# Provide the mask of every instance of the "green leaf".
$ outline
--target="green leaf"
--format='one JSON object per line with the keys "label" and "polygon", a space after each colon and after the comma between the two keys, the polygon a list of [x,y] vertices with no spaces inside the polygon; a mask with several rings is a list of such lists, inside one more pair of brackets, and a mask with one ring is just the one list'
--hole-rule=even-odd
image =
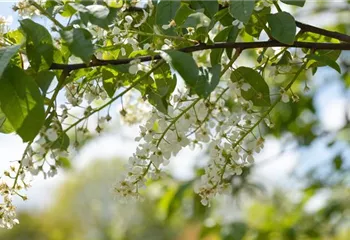
{"label": "green leaf", "polygon": [[65,5],[63,7],[62,11],[60,13],[61,16],[66,17],[70,17],[76,13],[77,11],[76,9],[72,7],[69,3],[65,3]]}
{"label": "green leaf", "polygon": [[62,37],[66,42],[70,51],[72,52],[72,54],[82,59],[85,63],[89,63],[94,52],[94,47],[92,43],[92,37],[91,33],[87,30],[82,28],[75,28],[75,29],[67,31],[61,31],[61,35]]}
{"label": "green leaf", "polygon": [[21,46],[22,45],[16,45],[7,47],[3,48],[0,48],[0,79],[5,69],[9,63],[11,59],[19,50]]}
{"label": "green leaf", "polygon": [[271,36],[276,40],[282,43],[289,44],[293,44],[295,40],[296,30],[296,25],[294,17],[290,14],[286,12],[280,12],[278,13],[269,15],[268,17],[268,21],[271,31]]}
{"label": "green leaf", "polygon": [[297,6],[302,7],[305,5],[306,0],[281,0],[281,2],[285,3],[285,4]]}
{"label": "green leaf", "polygon": [[309,66],[313,67],[317,67],[319,66],[315,65],[315,61],[318,63],[316,64],[326,65],[332,68],[338,72],[341,73],[341,70],[339,65],[333,60],[329,58],[325,55],[308,54],[307,56],[306,54],[306,59],[315,60],[311,62],[310,61]]}
{"label": "green leaf", "polygon": [[198,96],[204,98],[208,97],[211,92],[215,89],[218,84],[220,80],[221,65],[219,64],[218,64],[209,69],[201,68],[200,67],[199,75],[194,91],[196,92]]}
{"label": "green leaf", "polygon": [[337,155],[333,160],[333,166],[336,170],[340,170],[342,168],[343,162],[342,157],[341,155]]}
{"label": "green leaf", "polygon": [[0,80],[0,99],[1,109],[13,127],[23,140],[25,142],[33,140],[40,130],[44,123],[45,118],[44,105],[43,100],[38,87],[33,79],[24,72],[21,68],[9,65]]}
{"label": "green leaf", "polygon": [[272,66],[276,65],[278,66],[282,66],[289,65],[292,59],[293,59],[291,53],[289,51],[285,51],[282,56],[276,64],[272,64]]}
{"label": "green leaf", "polygon": [[102,5],[90,5],[86,7],[88,10],[89,14],[96,18],[100,19],[104,19],[108,16],[109,12],[109,8]]}
{"label": "green leaf", "polygon": [[64,132],[60,134],[58,139],[56,140],[52,146],[52,149],[67,150],[70,144],[70,140],[68,135]]}
{"label": "green leaf", "polygon": [[241,90],[242,97],[248,101],[252,101],[255,106],[269,106],[271,103],[270,97],[269,88],[267,84],[262,77],[258,72],[250,68],[246,67],[240,67],[231,73],[231,81],[235,82],[242,81],[243,83],[247,83],[250,85],[250,89],[248,89],[248,91]]}
{"label": "green leaf", "polygon": [[118,71],[114,70],[116,69],[106,67],[102,67],[102,72],[103,86],[107,93],[110,98],[112,98],[117,88],[117,81]]}
{"label": "green leaf", "polygon": [[38,85],[40,88],[42,92],[42,95],[45,96],[49,87],[50,87],[51,83],[55,76],[55,73],[47,70],[46,71],[42,71],[37,74],[35,80]]}
{"label": "green leaf", "polygon": [[222,232],[222,239],[225,240],[239,240],[244,239],[244,238],[247,233],[249,229],[245,222],[233,222],[232,224],[225,226]]}
{"label": "green leaf", "polygon": [[163,97],[160,95],[152,91],[148,91],[147,96],[147,98],[150,103],[151,104],[156,107],[156,109],[165,114],[167,113],[168,105],[168,103],[165,97]]}
{"label": "green leaf", "polygon": [[64,157],[59,157],[58,160],[58,164],[64,168],[65,169],[71,169],[72,167],[71,163],[69,159]]}
{"label": "green leaf", "polygon": [[219,6],[218,1],[210,1],[204,0],[200,0],[196,2],[204,9],[204,13],[210,18],[213,18],[214,16],[217,12],[219,8]]}
{"label": "green leaf", "polygon": [[169,98],[171,94],[175,89],[177,83],[177,79],[175,74],[172,74],[169,66],[167,65],[162,65],[161,67],[157,69],[154,73],[154,79],[156,88],[156,92],[159,94],[163,97]]}
{"label": "green leaf", "polygon": [[161,55],[163,59],[167,61],[170,65],[184,80],[187,85],[193,88],[195,87],[197,82],[199,71],[199,70],[195,61],[191,55],[190,54],[174,50],[173,50],[165,52],[161,52]]}
{"label": "green leaf", "polygon": [[255,1],[251,0],[230,0],[229,11],[232,16],[240,21],[247,24],[253,12],[255,5]]}
{"label": "green leaf", "polygon": [[223,8],[225,9],[222,9],[215,14],[211,22],[211,25],[210,30],[218,21],[224,26],[231,26],[234,19],[233,18],[230,14],[228,8]]}
{"label": "green leaf", "polygon": [[[235,26],[228,26],[220,31],[215,37],[214,40],[214,42],[226,42],[231,31],[234,27]],[[211,64],[212,66],[216,64],[221,63],[221,59],[224,49],[220,48],[222,49],[212,49],[210,54],[210,58]]]}
{"label": "green leaf", "polygon": [[264,26],[266,25],[267,21],[267,17],[270,13],[271,12],[271,8],[270,7],[266,7],[261,10],[252,14],[252,16],[249,21],[245,26],[245,32],[252,36],[256,38],[259,38]]}
{"label": "green leaf", "polygon": [[175,20],[177,26],[179,26],[183,24],[189,15],[195,12],[194,10],[190,8],[188,4],[184,3],[181,3],[181,7],[177,10],[176,15],[174,20]]}
{"label": "green leaf", "polygon": [[10,133],[14,132],[15,130],[12,126],[8,119],[7,119],[5,115],[1,110],[1,105],[0,108],[0,132],[3,133],[7,134]]}
{"label": "green leaf", "polygon": [[175,19],[175,18],[177,11],[180,7],[180,1],[174,1],[162,0],[157,4],[156,11],[156,24],[161,26],[169,24],[171,20]]}
{"label": "green leaf", "polygon": [[188,182],[186,182],[178,187],[177,191],[171,199],[168,206],[166,217],[166,219],[169,219],[180,209],[182,200],[183,200],[186,193],[186,191],[188,191],[193,184],[192,180]]}
{"label": "green leaf", "polygon": [[27,40],[26,41],[26,49],[28,58],[32,68],[36,70],[36,71],[49,69],[53,61],[54,49],[52,38],[48,30],[43,26],[35,22],[30,19],[25,19],[20,21],[21,26],[26,35]]}
{"label": "green leaf", "polygon": [[[81,19],[85,24],[89,22],[100,27],[106,29],[104,30],[109,30],[109,24],[111,24],[114,20],[115,22],[117,10],[114,8],[109,9],[108,7],[101,5],[89,5],[80,13]],[[87,11],[84,10],[86,9]]]}
{"label": "green leaf", "polygon": [[[235,42],[237,38],[239,33],[241,30],[236,26],[234,26],[229,33],[228,37],[226,41],[227,42]],[[226,53],[229,58],[231,58],[233,50],[233,48],[226,48]]]}
{"label": "green leaf", "polygon": [[21,44],[25,38],[22,32],[18,29],[16,29],[18,30],[10,31],[5,34],[4,35],[5,38],[10,40],[12,42],[17,44]]}

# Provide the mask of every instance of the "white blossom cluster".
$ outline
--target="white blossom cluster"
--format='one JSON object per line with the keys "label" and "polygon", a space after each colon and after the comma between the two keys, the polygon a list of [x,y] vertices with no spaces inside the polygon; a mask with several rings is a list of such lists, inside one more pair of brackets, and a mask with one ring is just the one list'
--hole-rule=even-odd
{"label": "white blossom cluster", "polygon": [[[141,98],[129,93],[123,96],[122,110],[120,111],[122,122],[128,124],[140,123],[146,118],[146,123],[140,127],[140,134],[135,140],[139,142],[136,152],[129,159],[127,167],[127,174],[115,185],[115,191],[122,200],[141,198],[140,191],[145,186],[147,179],[159,179],[164,173],[163,168],[168,165],[171,157],[175,157],[183,148],[208,147],[210,159],[205,169],[205,173],[195,184],[194,190],[202,199],[202,205],[209,205],[212,198],[219,193],[229,192],[230,181],[234,175],[240,175],[244,167],[254,162],[254,154],[259,152],[263,146],[265,140],[253,130],[263,121],[270,127],[274,126],[267,116],[253,110],[253,104],[241,98],[241,91],[247,91],[252,87],[247,83],[237,82],[231,83],[225,88],[219,87],[206,99],[202,99],[196,96],[190,96],[189,91],[174,94],[171,98],[170,105],[166,114],[162,113],[155,109],[151,110],[150,106]],[[43,127],[33,144],[28,146],[23,157],[16,166],[2,176],[0,180],[0,190],[3,200],[0,204],[0,226],[9,228],[18,223],[11,197],[16,194],[26,200],[26,197],[20,194],[20,190],[27,189],[30,185],[31,177],[42,173],[45,177],[52,177],[57,174],[57,170],[60,164],[60,158],[66,158],[69,151],[60,147],[64,142],[64,135],[66,131],[74,127],[75,133],[75,141],[72,145],[77,147],[86,137],[88,130],[88,120],[91,115],[100,111],[92,106],[98,100],[104,101],[110,99],[103,85],[100,75],[96,77],[89,75],[89,82],[83,84],[83,77],[65,85],[65,95],[67,102],[53,111],[57,114],[52,117],[50,125]],[[130,29],[143,25],[153,13],[152,0],[147,0],[148,8],[143,10],[143,15],[141,19],[136,21],[130,14],[118,20],[109,32],[97,26],[89,25],[88,30],[106,47],[109,39],[115,45],[121,45],[120,53],[123,57],[127,55],[126,49],[131,47],[134,52],[142,50],[154,50],[153,43],[138,43],[137,38],[139,33]],[[30,0],[22,0],[16,4],[17,11],[24,17],[29,17],[38,13],[36,8],[30,5]],[[138,59],[130,62],[128,70],[130,74],[135,75],[140,71],[148,70],[151,65],[143,65]],[[104,128],[105,123],[111,120],[109,113],[105,116],[98,116],[96,132],[100,133]],[[174,42],[164,37],[164,44],[160,49],[169,49],[174,48]],[[271,1],[259,1],[257,11],[270,6]],[[281,100],[288,103],[289,97],[286,90],[281,89]],[[176,26],[176,22],[172,20],[168,25],[164,25],[161,29],[167,29]],[[73,116],[73,108],[84,109],[79,116]],[[10,21],[0,17],[0,26],[5,26]],[[242,22],[235,20],[232,24],[240,28],[244,27]],[[228,98],[233,104],[233,110],[226,105]],[[71,118],[79,120],[71,123]],[[40,0],[39,5],[46,2]],[[98,58],[104,56],[96,54]],[[292,101],[296,100],[292,94]],[[68,125],[66,129],[61,128]]]}
{"label": "white blossom cluster", "polygon": [[143,120],[148,119],[149,116],[152,109],[150,104],[147,103],[149,102],[144,101],[140,95],[135,93],[134,91],[129,91],[123,96],[122,101],[122,108],[120,111],[120,115],[122,123],[128,125],[132,125],[141,123]]}
{"label": "white blossom cluster", "polygon": [[57,172],[57,169],[60,165],[59,158],[68,156],[68,152],[59,148],[60,141],[59,137],[61,134],[61,129],[58,123],[58,119],[53,118],[52,126],[43,128],[33,144],[28,145],[21,160],[16,163],[15,165],[11,166],[9,171],[5,171],[0,178],[0,193],[3,199],[0,203],[0,227],[11,228],[19,222],[16,218],[15,207],[12,202],[13,195],[16,195],[20,197],[24,200],[28,198],[20,191],[29,189],[32,178],[42,172],[44,178],[56,176]]}
{"label": "white blossom cluster", "polygon": [[[243,167],[254,162],[253,157],[254,153],[259,152],[264,142],[263,138],[254,135],[253,130],[264,118],[258,113],[251,112],[252,104],[243,99],[240,94],[243,83],[230,83],[230,87],[225,89],[219,87],[207,100],[188,97],[187,93],[173,95],[172,104],[166,115],[155,110],[144,126],[140,126],[140,135],[135,140],[141,142],[133,155],[129,160],[127,174],[115,187],[115,191],[119,197],[125,200],[129,198],[140,198],[139,190],[145,186],[147,178],[156,179],[162,175],[162,168],[168,164],[171,157],[176,156],[179,151],[185,147],[194,147],[209,143],[210,160],[204,174],[195,185],[195,192],[201,196],[203,205],[207,205],[216,194],[226,191],[229,184],[229,179],[234,175],[240,175]],[[227,98],[234,99],[235,110],[231,111],[224,105]]]}
{"label": "white blossom cluster", "polygon": [[[31,3],[32,0],[19,0],[14,7],[14,10],[17,11],[20,16],[24,18],[31,17],[34,15],[39,15],[40,13],[40,11],[34,6]],[[46,0],[35,0],[37,1],[34,1],[40,5],[44,5],[46,2]]]}
{"label": "white blossom cluster", "polygon": [[70,83],[65,86],[65,96],[69,104],[73,106],[80,106],[85,98],[88,104],[91,104],[93,101],[98,100],[106,100],[108,96],[102,85],[100,83],[100,79],[95,79],[97,80],[93,80],[86,84],[82,88],[80,83]]}
{"label": "white blossom cluster", "polygon": [[0,44],[4,44],[2,35],[6,33],[9,29],[9,27],[12,23],[13,19],[12,16],[4,17],[5,16],[0,16]]}
{"label": "white blossom cluster", "polygon": [[13,167],[11,167],[11,172],[4,172],[4,176],[1,177],[0,188],[0,194],[3,198],[3,202],[0,202],[0,227],[2,228],[6,228],[10,229],[15,225],[19,223],[18,219],[16,217],[16,208],[13,204],[12,201],[12,197],[15,193],[16,190],[12,188],[12,186],[8,185],[12,182],[10,181],[9,181],[10,183],[5,182],[4,179],[11,180],[11,175],[15,175],[16,174],[15,170],[17,170]]}

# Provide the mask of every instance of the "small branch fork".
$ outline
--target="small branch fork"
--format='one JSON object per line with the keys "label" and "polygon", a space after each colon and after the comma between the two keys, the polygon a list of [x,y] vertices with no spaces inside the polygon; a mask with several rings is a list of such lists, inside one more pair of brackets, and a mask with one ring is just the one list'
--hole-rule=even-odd
{"label": "small branch fork", "polygon": [[[219,49],[224,48],[241,49],[241,50],[258,48],[275,47],[285,47],[302,48],[324,50],[350,50],[350,43],[324,43],[302,42],[295,42],[291,45],[284,44],[277,41],[262,41],[260,42],[237,42],[233,43],[227,42],[220,42],[212,44],[207,44],[201,43],[197,45],[183,48],[176,50],[188,53],[193,52],[211,49]],[[157,55],[150,55],[134,58],[121,59],[113,60],[102,60],[96,59],[88,64],[81,63],[77,64],[63,64],[53,63],[50,68],[52,70],[66,70],[70,71],[75,70],[86,68],[102,66],[109,65],[120,65],[127,64],[136,59],[141,62],[145,62],[162,59],[158,53]]]}

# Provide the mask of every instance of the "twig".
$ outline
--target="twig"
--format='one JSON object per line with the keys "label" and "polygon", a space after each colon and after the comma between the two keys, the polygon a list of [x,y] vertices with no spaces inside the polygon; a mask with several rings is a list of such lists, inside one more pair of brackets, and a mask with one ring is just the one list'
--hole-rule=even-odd
{"label": "twig", "polygon": [[[276,41],[261,41],[259,42],[237,42],[233,43],[229,42],[220,42],[212,44],[206,44],[202,43],[194,46],[184,47],[186,48],[177,49],[178,51],[187,52],[187,53],[205,50],[211,49],[215,49],[228,48],[245,50],[246,49],[250,49],[270,47],[285,47],[302,48],[311,49],[334,50],[350,50],[350,43],[325,43],[303,42],[295,42],[291,45],[284,44]],[[145,62],[162,59],[160,58],[162,57],[158,54],[153,56],[149,55],[135,58],[131,58],[112,60],[102,60],[96,59],[88,64],[81,63],[77,64],[65,64],[53,63],[50,68],[52,70],[66,70],[70,71],[80,69],[94,67],[109,65],[120,65],[127,64],[136,59],[141,62]]]}
{"label": "twig", "polygon": [[306,24],[296,21],[296,23],[297,27],[298,27],[305,32],[310,32],[333,38],[341,41],[350,43],[350,36],[348,35],[333,31],[331,31],[320,28]]}

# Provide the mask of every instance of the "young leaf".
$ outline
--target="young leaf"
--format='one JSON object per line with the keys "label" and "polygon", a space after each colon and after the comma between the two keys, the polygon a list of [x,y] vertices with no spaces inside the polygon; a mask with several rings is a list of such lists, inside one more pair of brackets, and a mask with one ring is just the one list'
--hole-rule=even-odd
{"label": "young leaf", "polygon": [[92,43],[92,37],[91,33],[87,30],[82,28],[75,28],[75,29],[67,31],[62,31],[61,34],[62,37],[66,42],[70,51],[72,52],[72,54],[82,59],[85,63],[89,63],[94,52],[94,47]]}
{"label": "young leaf", "polygon": [[169,66],[167,65],[162,65],[161,67],[157,69],[154,73],[154,80],[156,88],[156,92],[163,97],[169,98],[171,94],[175,89],[177,83],[177,79],[175,74],[172,74]]}
{"label": "young leaf", "polygon": [[109,97],[113,97],[115,92],[117,88],[117,81],[118,71],[114,70],[116,69],[106,67],[102,67],[102,72],[103,86],[107,93]]}
{"label": "young leaf", "polygon": [[56,141],[52,146],[52,149],[67,150],[70,144],[70,140],[68,135],[64,132],[60,134],[58,139]]}
{"label": "young leaf", "polygon": [[266,25],[267,21],[267,17],[270,13],[271,12],[271,8],[270,7],[266,7],[261,10],[252,14],[252,16],[249,21],[245,26],[245,31],[250,35],[256,38],[259,38],[264,26]]}
{"label": "young leaf", "polygon": [[[215,36],[214,41],[217,42],[223,42],[227,41],[229,35],[232,29],[234,29],[234,26],[228,26],[222,30]],[[212,66],[216,64],[221,63],[221,59],[224,49],[212,49],[210,54],[210,58],[211,64]]]}
{"label": "young leaf", "polygon": [[53,61],[54,48],[51,35],[45,27],[35,22],[30,19],[25,19],[20,21],[21,26],[26,35],[27,40],[26,41],[26,49],[28,58],[32,68],[36,71],[49,69]]}
{"label": "young leaf", "polygon": [[53,80],[55,76],[55,73],[51,71],[45,70],[47,71],[42,71],[37,74],[35,78],[35,80],[37,84],[40,88],[42,92],[42,95],[45,96],[49,87],[50,87],[51,83]]}
{"label": "young leaf", "polygon": [[219,82],[220,78],[221,65],[219,64],[218,64],[208,69],[200,68],[199,75],[196,86],[194,90],[200,97],[204,98],[208,97],[211,92],[215,89]]}
{"label": "young leaf", "polygon": [[219,8],[219,6],[218,1],[210,1],[204,0],[200,0],[196,2],[204,9],[204,13],[210,18],[213,18],[214,16],[217,12]]}
{"label": "young leaf", "polygon": [[241,81],[244,83],[248,83],[251,87],[246,91],[242,89],[241,92],[243,98],[249,101],[249,100],[252,101],[255,106],[268,106],[272,103],[270,103],[269,88],[267,84],[259,73],[252,69],[247,67],[238,67],[233,73],[232,71],[231,80],[235,82],[237,81]]}
{"label": "young leaf", "polygon": [[229,11],[232,16],[240,21],[247,24],[253,12],[255,5],[255,1],[249,0],[230,0]]}
{"label": "young leaf", "polygon": [[[98,5],[94,4],[95,5],[90,5],[83,9],[85,10],[81,12],[80,13],[81,18],[85,23],[89,22],[107,30],[109,29],[109,24],[110,24],[115,20],[116,16],[117,10],[113,8],[109,9],[108,7],[102,5]],[[86,8],[87,11],[85,11]]]}
{"label": "young leaf", "polygon": [[174,1],[162,0],[157,4],[156,15],[156,24],[160,26],[169,24],[171,20],[175,19],[175,18],[177,11],[180,7],[180,1]]}
{"label": "young leaf", "polygon": [[3,47],[5,48],[0,48],[0,79],[5,69],[9,63],[11,59],[19,50],[21,46],[22,45],[13,45],[15,46]]}
{"label": "young leaf", "polygon": [[168,62],[175,71],[183,78],[187,85],[193,88],[196,86],[199,70],[195,61],[191,55],[187,53],[182,52],[173,50],[165,52],[161,52],[161,54],[162,58]]}
{"label": "young leaf", "polygon": [[285,3],[285,4],[297,6],[302,7],[305,5],[306,0],[281,0],[281,2]]}
{"label": "young leaf", "polygon": [[167,113],[168,105],[168,103],[165,97],[163,97],[160,95],[152,91],[148,91],[147,96],[148,101],[154,106],[161,112],[165,114]]}
{"label": "young leaf", "polygon": [[271,34],[273,38],[282,43],[289,44],[293,44],[295,39],[296,31],[296,25],[294,17],[290,14],[286,12],[280,12],[278,13],[269,15],[268,18],[268,22],[271,30]]}
{"label": "young leaf", "polygon": [[189,5],[185,3],[182,3],[180,8],[177,10],[176,14],[175,19],[174,19],[177,25],[182,25],[190,14],[194,13],[195,11],[189,7]]}
{"label": "young leaf", "polygon": [[0,132],[3,133],[7,134],[10,133],[14,132],[15,130],[12,126],[8,119],[7,119],[5,115],[1,110],[1,105],[0,108]]}
{"label": "young leaf", "polygon": [[10,65],[4,72],[2,77],[0,80],[0,99],[1,109],[12,126],[25,142],[33,140],[40,130],[44,123],[45,118],[44,105],[43,100],[38,87],[33,79],[24,72],[21,68]]}
{"label": "young leaf", "polygon": [[[341,73],[341,71],[340,67],[337,63],[337,62],[331,59],[324,55],[308,54],[310,55],[306,55],[306,58],[313,60],[315,60],[309,64],[311,67],[324,66],[326,65],[332,68],[338,72]],[[316,62],[317,64],[314,63]]]}

